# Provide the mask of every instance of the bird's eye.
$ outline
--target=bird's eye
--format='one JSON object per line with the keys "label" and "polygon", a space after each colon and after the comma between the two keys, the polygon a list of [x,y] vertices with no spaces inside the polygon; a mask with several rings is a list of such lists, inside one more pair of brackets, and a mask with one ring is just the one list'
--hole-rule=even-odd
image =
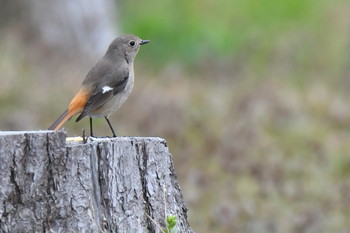
{"label": "bird's eye", "polygon": [[132,40],[129,42],[129,45],[133,47],[134,45],[135,47],[136,42]]}

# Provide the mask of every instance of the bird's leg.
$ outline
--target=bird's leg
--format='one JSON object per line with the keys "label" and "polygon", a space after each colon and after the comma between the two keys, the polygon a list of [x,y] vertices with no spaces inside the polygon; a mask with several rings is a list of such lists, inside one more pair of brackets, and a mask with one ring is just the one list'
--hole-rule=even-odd
{"label": "bird's leg", "polygon": [[85,135],[85,129],[83,129],[82,134],[83,143],[86,144],[87,143],[87,139]]}
{"label": "bird's leg", "polygon": [[106,115],[105,118],[113,134],[113,137],[117,137],[117,136],[108,118],[107,117]]}
{"label": "bird's leg", "polygon": [[92,119],[93,118],[89,117],[90,123],[90,136],[93,137],[93,130],[92,123]]}

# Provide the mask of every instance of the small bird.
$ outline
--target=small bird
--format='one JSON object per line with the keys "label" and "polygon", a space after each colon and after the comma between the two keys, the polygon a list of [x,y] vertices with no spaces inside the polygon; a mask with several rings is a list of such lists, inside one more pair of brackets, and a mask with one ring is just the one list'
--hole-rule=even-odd
{"label": "small bird", "polygon": [[90,122],[90,135],[93,136],[92,122],[92,118],[104,117],[112,131],[113,137],[117,136],[108,118],[111,114],[119,109],[124,103],[130,94],[134,84],[134,60],[139,50],[140,46],[150,42],[149,40],[142,40],[138,37],[133,35],[124,35],[113,40],[104,56],[98,61],[96,65],[91,68],[84,80],[78,92],[71,101],[68,107],[48,129],[51,130],[58,130],[68,120],[76,114],[81,114],[77,117],[76,122],[80,121],[84,117],[89,116]]}

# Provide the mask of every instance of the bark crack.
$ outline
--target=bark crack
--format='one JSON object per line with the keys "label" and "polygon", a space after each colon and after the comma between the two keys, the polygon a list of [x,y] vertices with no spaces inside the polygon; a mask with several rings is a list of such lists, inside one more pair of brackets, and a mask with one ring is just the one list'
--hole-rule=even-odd
{"label": "bark crack", "polygon": [[[104,180],[103,182],[103,175],[101,171],[102,171],[101,166],[101,152],[100,145],[97,145],[96,149],[97,163],[97,170],[98,182],[100,194],[100,196],[102,199],[103,201],[103,194],[102,189]],[[99,204],[104,204],[102,203],[101,203]]]}
{"label": "bark crack", "polygon": [[48,159],[48,163],[47,167],[48,173],[48,179],[47,194],[51,195],[52,193],[51,187],[55,192],[54,178],[53,177],[52,165],[52,162],[50,150],[49,144],[50,145],[49,135],[47,133],[46,138],[46,148]]}
{"label": "bark crack", "polygon": [[15,158],[16,158],[15,152],[13,155],[13,166],[11,166],[10,171],[10,180],[12,184],[13,184],[15,188],[14,191],[15,191],[13,195],[11,195],[12,197],[11,199],[13,204],[15,205],[18,204],[23,204],[21,198],[21,192],[18,184],[16,180],[16,170],[17,166]]}
{"label": "bark crack", "polygon": [[[101,184],[100,175],[101,177],[100,170],[100,158],[101,152],[98,144],[96,147],[96,154],[92,153],[90,153],[90,163],[92,174],[91,172],[92,178],[93,197],[94,199],[93,206],[97,214],[96,213],[97,219],[96,224],[101,227],[103,227],[103,230],[107,230],[106,225],[103,220],[101,212],[101,207],[102,209],[101,202],[102,192],[101,188]],[[93,150],[93,146],[91,146],[90,150]],[[108,221],[107,223],[107,228],[108,226]]]}
{"label": "bark crack", "polygon": [[46,136],[46,151],[48,159],[47,169],[48,173],[47,182],[48,182],[46,190],[48,197],[46,201],[46,216],[47,216],[44,222],[43,223],[43,228],[45,233],[46,231],[46,229],[50,229],[50,225],[51,219],[49,216],[51,216],[51,204],[50,199],[52,199],[52,190],[56,191],[54,180],[53,171],[52,167],[53,167],[51,156],[50,143],[50,139],[48,133]]}
{"label": "bark crack", "polygon": [[155,232],[155,230],[151,221],[147,216],[147,215],[151,217],[152,217],[151,212],[151,206],[147,193],[148,193],[146,175],[147,170],[148,154],[146,148],[146,144],[143,142],[141,146],[142,150],[141,154],[138,147],[138,144],[135,145],[137,150],[137,152],[140,156],[139,158],[141,163],[142,161],[142,165],[140,164],[139,169],[141,181],[144,204],[145,217],[147,224],[147,230],[150,232]]}

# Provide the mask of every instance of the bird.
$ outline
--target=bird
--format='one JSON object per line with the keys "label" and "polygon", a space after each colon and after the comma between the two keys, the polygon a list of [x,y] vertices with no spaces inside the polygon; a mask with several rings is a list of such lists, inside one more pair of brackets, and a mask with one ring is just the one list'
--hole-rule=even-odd
{"label": "bird", "polygon": [[142,40],[137,36],[128,34],[116,38],[112,41],[103,57],[90,69],[82,83],[80,88],[77,93],[70,102],[67,109],[57,118],[48,129],[51,130],[57,130],[61,128],[63,124],[75,115],[80,114],[76,119],[76,123],[88,115],[90,120],[90,136],[93,136],[92,118],[104,117],[114,137],[117,136],[109,120],[109,116],[120,108],[124,104],[131,92],[134,84],[134,60],[141,46],[150,42],[149,40]]}

